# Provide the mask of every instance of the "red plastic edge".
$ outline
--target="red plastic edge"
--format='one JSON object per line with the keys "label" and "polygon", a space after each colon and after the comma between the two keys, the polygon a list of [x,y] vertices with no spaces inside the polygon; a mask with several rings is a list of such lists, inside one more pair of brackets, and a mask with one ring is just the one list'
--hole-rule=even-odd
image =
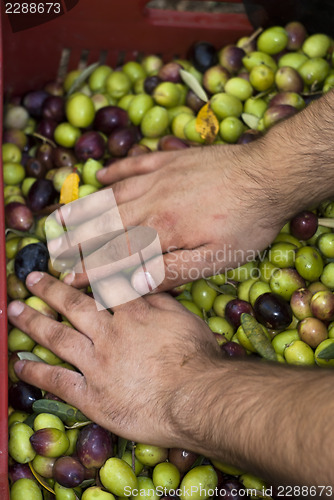
{"label": "red plastic edge", "polygon": [[[164,11],[148,11],[145,7],[148,0],[128,0],[121,2],[81,0],[76,6],[64,15],[45,24],[12,34],[8,18],[0,7],[0,40],[2,40],[0,50],[0,118],[0,138],[2,139],[2,110],[4,92],[11,94],[20,94],[39,87],[55,77],[63,48],[70,48],[72,52],[69,66],[69,70],[77,66],[82,49],[90,49],[88,64],[97,61],[101,50],[108,50],[107,64],[115,64],[119,52],[125,53],[125,60],[133,59],[140,53],[160,53],[164,58],[185,57],[188,49],[194,41],[203,40],[211,42],[218,48],[224,44],[234,42],[237,38],[251,33],[253,29],[245,14],[219,14]],[[8,413],[7,332],[7,312],[5,234],[2,165],[0,154],[0,395],[0,500],[9,500],[7,472],[8,464],[8,435],[7,417]],[[240,3],[242,0],[228,0],[232,3]]]}
{"label": "red plastic edge", "polygon": [[[8,413],[8,385],[7,327],[7,303],[6,280],[6,265],[5,242],[5,228],[4,213],[3,186],[2,163],[2,155],[0,155],[0,250],[0,498],[4,500],[9,500],[9,492],[7,472],[8,468],[8,427],[7,423]],[[3,45],[1,42],[0,53],[0,95],[3,96]],[[3,111],[3,100],[1,97],[0,104],[0,137],[2,145]],[[2,30],[0,33],[0,42],[2,39]],[[0,21],[1,19],[1,11],[0,13]]]}

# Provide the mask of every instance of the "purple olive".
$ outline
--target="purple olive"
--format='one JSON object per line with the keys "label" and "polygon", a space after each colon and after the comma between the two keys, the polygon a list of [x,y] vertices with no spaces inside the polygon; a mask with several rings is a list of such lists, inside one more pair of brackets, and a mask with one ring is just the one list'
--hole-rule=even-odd
{"label": "purple olive", "polygon": [[172,135],[168,135],[163,137],[159,140],[158,147],[158,149],[162,151],[171,151],[185,149],[189,147],[184,141]]}
{"label": "purple olive", "polygon": [[37,133],[51,140],[55,139],[54,138],[54,132],[58,124],[56,121],[48,118],[45,118],[38,123],[36,130]]}
{"label": "purple olive", "polygon": [[26,478],[29,479],[34,479],[34,477],[28,464],[14,463],[15,464],[9,466],[8,472],[8,476],[11,483],[11,484],[20,479]]}
{"label": "purple olive", "polygon": [[162,82],[162,80],[159,76],[155,75],[153,76],[149,76],[145,79],[144,84],[144,90],[147,94],[152,95],[157,85]]}
{"label": "purple olive", "polygon": [[254,316],[253,309],[249,302],[237,298],[228,302],[225,309],[225,316],[228,321],[236,328],[240,327],[240,322],[241,314],[246,313],[250,314]]}
{"label": "purple olive", "polygon": [[248,356],[245,348],[241,345],[235,342],[229,341],[227,342],[226,342],[220,346],[222,351],[226,353],[229,357],[236,358]]}
{"label": "purple olive", "polygon": [[54,465],[53,470],[53,479],[61,485],[66,488],[74,488],[79,485],[84,481],[85,477],[85,469],[84,467],[77,458],[70,456],[64,456],[57,459]]}
{"label": "purple olive", "polygon": [[175,83],[181,83],[182,81],[180,74],[180,69],[182,69],[181,65],[175,62],[170,62],[161,67],[158,73],[158,77],[163,81],[167,81]]}
{"label": "purple olive", "polygon": [[96,113],[94,121],[94,128],[99,131],[109,136],[114,130],[125,127],[129,124],[128,112],[116,106],[106,106],[99,109]]}
{"label": "purple olive", "polygon": [[20,380],[12,385],[9,389],[8,395],[8,399],[9,403],[15,410],[22,411],[29,413],[33,412],[32,411],[32,407],[33,403],[37,400],[42,399],[42,394],[41,390],[27,383]]}
{"label": "purple olive", "polygon": [[269,329],[278,330],[283,330],[289,326],[292,320],[292,313],[290,305],[283,298],[276,294],[268,292],[259,296],[256,300],[254,306],[255,317],[258,321]]}
{"label": "purple olive", "polygon": [[84,427],[80,432],[78,437],[76,451],[77,451],[77,455],[80,461],[86,468],[101,467],[107,459],[113,456],[113,446],[110,432],[97,424],[93,423]]}
{"label": "purple olive", "polygon": [[65,117],[65,101],[63,97],[59,96],[52,95],[47,97],[43,104],[42,111],[43,118],[55,120],[57,123],[64,121]]}
{"label": "purple olive", "polygon": [[31,116],[35,118],[41,118],[42,114],[42,108],[45,101],[49,95],[45,90],[38,90],[29,92],[24,96],[23,101],[23,105]]}
{"label": "purple olive", "polygon": [[38,159],[34,158],[29,158],[27,161],[25,168],[27,177],[34,177],[38,179],[41,179],[45,177],[46,169],[45,165],[42,164]]}
{"label": "purple olive", "polygon": [[93,131],[89,131],[82,134],[76,142],[74,150],[77,157],[79,161],[84,162],[88,159],[91,158],[98,160],[102,158],[104,154],[105,150],[105,142],[102,136],[99,132]]}
{"label": "purple olive", "polygon": [[28,231],[32,226],[34,221],[32,212],[31,212],[30,208],[25,205],[18,202],[11,202],[5,206],[5,217],[7,226],[13,229],[21,231]]}
{"label": "purple olive", "polygon": [[42,179],[37,179],[33,184],[29,190],[27,197],[27,203],[33,212],[37,212],[49,205],[53,203],[56,193],[53,184],[52,180]]}
{"label": "purple olive", "polygon": [[115,130],[108,138],[108,150],[113,156],[118,157],[125,157],[132,146],[140,140],[140,133],[136,127],[131,126]]}
{"label": "purple olive", "polygon": [[294,217],[293,218],[290,223],[290,230],[292,235],[297,238],[302,240],[306,240],[310,239],[314,235],[317,230],[318,226],[318,217],[313,212],[305,210],[301,212]]}

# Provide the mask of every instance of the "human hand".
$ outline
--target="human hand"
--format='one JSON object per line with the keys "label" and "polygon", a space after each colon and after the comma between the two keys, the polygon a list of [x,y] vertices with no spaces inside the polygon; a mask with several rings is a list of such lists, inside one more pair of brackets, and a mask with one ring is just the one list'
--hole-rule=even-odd
{"label": "human hand", "polygon": [[[180,438],[186,447],[187,441],[178,424],[179,414],[187,410],[178,403],[186,386],[214,366],[220,358],[220,351],[213,335],[203,321],[189,312],[168,295],[159,294],[137,299],[116,308],[113,316],[106,310],[98,312],[94,300],[81,292],[44,273],[34,272],[29,275],[26,282],[28,288],[34,295],[39,296],[71,322],[73,329],[42,314],[19,301],[12,301],[7,309],[10,322],[27,333],[37,342],[50,349],[63,360],[74,365],[80,372],[71,371],[62,367],[27,361],[21,361],[15,364],[15,369],[22,380],[53,393],[77,407],[89,418],[115,433],[128,439],[169,447],[179,446]],[[119,283],[114,283],[114,289],[119,289]]]}
{"label": "human hand", "polygon": [[[253,260],[271,242],[285,222],[284,213],[276,211],[275,205],[267,197],[266,186],[276,181],[268,174],[264,176],[261,155],[261,142],[257,142],[255,149],[254,143],[246,146],[216,146],[204,148],[190,148],[182,151],[158,153],[123,160],[98,172],[98,179],[106,185],[111,184],[124,226],[149,226],[158,232],[164,257],[165,279],[156,291],[167,290],[186,282],[218,273],[229,267],[234,268],[248,260]],[[153,287],[161,281],[155,278],[161,261],[159,257],[146,263],[146,275],[139,269],[132,276],[132,285],[140,294],[147,293],[147,280]],[[87,276],[83,273],[69,276],[64,281],[80,288],[88,283]],[[106,215],[102,215],[85,223],[87,234],[98,224],[105,221]],[[105,244],[105,251],[117,255],[118,237]]]}

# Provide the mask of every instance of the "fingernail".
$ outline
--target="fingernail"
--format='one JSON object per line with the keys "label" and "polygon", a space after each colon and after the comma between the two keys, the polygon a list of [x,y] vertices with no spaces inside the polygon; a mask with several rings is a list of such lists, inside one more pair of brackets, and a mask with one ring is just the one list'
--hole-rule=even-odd
{"label": "fingernail", "polygon": [[15,317],[20,315],[24,309],[25,305],[23,302],[19,301],[14,301],[10,303],[8,307],[8,315],[11,316]]}
{"label": "fingernail", "polygon": [[75,273],[73,272],[71,272],[65,276],[63,280],[64,283],[68,285],[71,285],[74,280],[75,276]]}
{"label": "fingernail", "polygon": [[40,272],[31,272],[26,279],[26,283],[28,286],[32,286],[36,284],[44,277],[44,273]]}
{"label": "fingernail", "polygon": [[134,275],[132,282],[132,284],[135,289],[139,294],[143,295],[155,289],[157,286],[154,281],[150,273],[148,272],[139,272]]}
{"label": "fingernail", "polygon": [[19,360],[21,361],[17,361],[14,365],[14,371],[19,377],[25,365],[25,360]]}
{"label": "fingernail", "polygon": [[98,172],[97,170],[96,177],[97,179],[105,177],[107,169],[108,168],[104,168],[100,169]]}

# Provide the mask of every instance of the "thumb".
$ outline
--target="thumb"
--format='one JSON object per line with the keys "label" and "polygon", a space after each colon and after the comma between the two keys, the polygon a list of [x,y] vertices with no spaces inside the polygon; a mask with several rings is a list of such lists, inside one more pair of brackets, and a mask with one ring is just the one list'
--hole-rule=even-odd
{"label": "thumb", "polygon": [[145,263],[145,267],[136,269],[131,278],[132,287],[140,294],[144,296],[147,292],[147,285],[149,284],[150,291],[159,292],[169,290],[175,287],[188,282],[197,280],[203,277],[208,277],[218,273],[217,265],[213,262],[207,262],[205,259],[204,247],[192,250],[177,250],[163,255],[163,258],[157,257],[150,260]]}

